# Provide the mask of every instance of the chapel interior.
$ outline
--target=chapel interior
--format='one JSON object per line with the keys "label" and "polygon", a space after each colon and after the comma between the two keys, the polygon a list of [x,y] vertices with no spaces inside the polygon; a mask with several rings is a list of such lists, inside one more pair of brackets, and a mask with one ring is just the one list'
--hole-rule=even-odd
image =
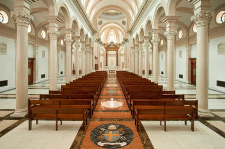
{"label": "chapel interior", "polygon": [[138,149],[224,149],[225,143],[225,0],[0,0],[0,149],[38,149],[42,148],[51,149],[90,149],[113,148]]}

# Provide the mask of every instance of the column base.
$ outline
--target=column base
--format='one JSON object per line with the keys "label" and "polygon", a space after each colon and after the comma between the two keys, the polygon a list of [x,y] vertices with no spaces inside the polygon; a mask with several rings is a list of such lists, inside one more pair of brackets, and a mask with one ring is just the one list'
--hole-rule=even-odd
{"label": "column base", "polygon": [[201,118],[211,118],[216,117],[209,111],[211,110],[205,109],[199,109],[198,112],[198,116]]}
{"label": "column base", "polygon": [[16,109],[14,113],[9,116],[12,117],[21,118],[26,116],[28,112],[28,109],[26,108],[24,109]]}

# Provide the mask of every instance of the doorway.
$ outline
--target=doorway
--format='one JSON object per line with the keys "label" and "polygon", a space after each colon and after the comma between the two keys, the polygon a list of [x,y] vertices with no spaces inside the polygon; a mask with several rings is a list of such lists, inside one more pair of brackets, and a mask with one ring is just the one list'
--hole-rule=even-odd
{"label": "doorway", "polygon": [[33,83],[33,76],[34,72],[33,68],[34,62],[34,58],[28,58],[28,85],[32,85]]}
{"label": "doorway", "polygon": [[192,58],[190,59],[191,61],[191,84],[196,85],[196,58]]}

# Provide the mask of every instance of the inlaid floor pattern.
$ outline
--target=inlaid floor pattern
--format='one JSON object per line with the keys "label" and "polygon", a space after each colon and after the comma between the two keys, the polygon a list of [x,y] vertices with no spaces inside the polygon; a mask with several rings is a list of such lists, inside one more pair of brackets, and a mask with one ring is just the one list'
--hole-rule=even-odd
{"label": "inlaid floor pattern", "polygon": [[[100,140],[96,143],[93,142],[89,134],[97,127],[101,125],[108,124],[114,124],[123,125],[127,127],[132,130],[134,135],[134,139],[131,142],[131,143],[126,146],[119,148],[130,149],[142,149],[143,147],[141,140],[137,131],[135,125],[125,99],[118,81],[114,75],[109,76],[103,88],[97,105],[95,110],[93,114],[93,118],[89,124],[84,140],[81,147],[83,149],[96,148],[94,149],[103,148],[115,148],[114,145],[106,146],[101,147],[96,145],[97,143],[101,142]],[[114,143],[115,145],[115,140]]]}

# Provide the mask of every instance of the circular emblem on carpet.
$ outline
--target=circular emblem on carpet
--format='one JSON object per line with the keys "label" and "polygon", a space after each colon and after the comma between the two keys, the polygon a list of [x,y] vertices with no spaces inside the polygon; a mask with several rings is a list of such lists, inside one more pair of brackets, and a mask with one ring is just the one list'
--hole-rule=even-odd
{"label": "circular emblem on carpet", "polygon": [[134,134],[132,130],[129,128],[123,125],[111,123],[107,124],[106,124],[99,126],[92,130],[90,137],[93,143],[103,148],[120,148],[124,147],[128,145],[132,142],[134,138]]}

